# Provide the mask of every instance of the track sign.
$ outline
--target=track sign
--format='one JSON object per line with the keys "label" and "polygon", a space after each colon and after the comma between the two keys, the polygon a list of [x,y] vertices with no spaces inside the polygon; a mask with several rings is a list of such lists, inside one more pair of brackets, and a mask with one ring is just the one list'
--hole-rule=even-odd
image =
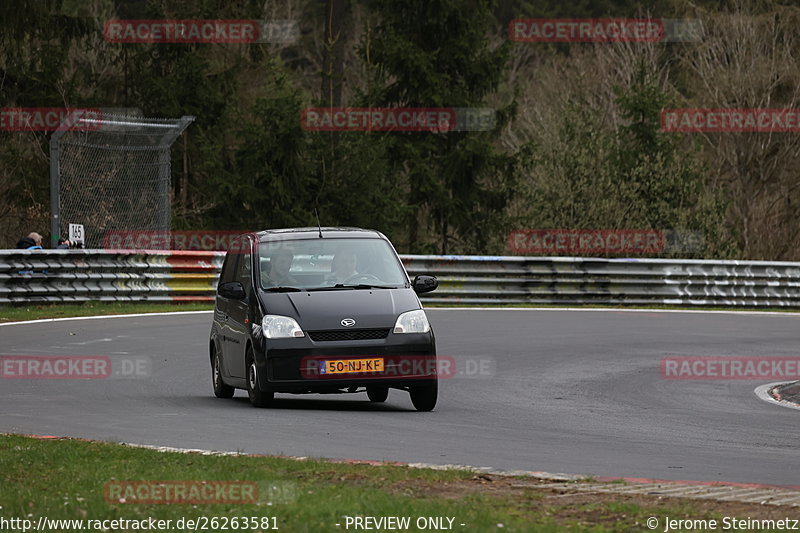
{"label": "track sign", "polygon": [[69,239],[71,243],[79,243],[83,244],[84,240],[84,226],[81,224],[69,224]]}

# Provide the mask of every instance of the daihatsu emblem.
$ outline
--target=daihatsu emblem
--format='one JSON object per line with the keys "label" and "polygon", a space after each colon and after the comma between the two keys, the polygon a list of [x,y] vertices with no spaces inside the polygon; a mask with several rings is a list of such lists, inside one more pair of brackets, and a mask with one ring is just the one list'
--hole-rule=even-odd
{"label": "daihatsu emblem", "polygon": [[355,325],[355,320],[351,318],[346,318],[340,321],[341,325],[345,327],[351,327]]}

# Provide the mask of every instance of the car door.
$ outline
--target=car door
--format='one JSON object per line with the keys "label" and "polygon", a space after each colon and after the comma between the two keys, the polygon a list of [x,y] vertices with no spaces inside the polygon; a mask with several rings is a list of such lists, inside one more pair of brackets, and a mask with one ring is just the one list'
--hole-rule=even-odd
{"label": "car door", "polygon": [[[228,323],[230,308],[230,300],[217,292],[216,297],[214,313],[214,324],[217,334],[217,344],[221,361],[221,370],[223,375],[228,376],[232,375],[230,362],[232,358],[231,348],[228,343],[230,335],[230,328]],[[229,251],[225,258],[220,275],[218,287],[224,283],[233,281],[236,273],[238,254],[233,251]]]}
{"label": "car door", "polygon": [[246,244],[239,255],[234,281],[239,281],[245,289],[246,297],[240,300],[232,299],[228,300],[228,327],[230,332],[228,342],[231,356],[229,360],[231,373],[234,377],[245,378],[245,363],[246,349],[250,326],[249,319],[250,314],[249,309],[252,293],[252,241],[247,237]]}

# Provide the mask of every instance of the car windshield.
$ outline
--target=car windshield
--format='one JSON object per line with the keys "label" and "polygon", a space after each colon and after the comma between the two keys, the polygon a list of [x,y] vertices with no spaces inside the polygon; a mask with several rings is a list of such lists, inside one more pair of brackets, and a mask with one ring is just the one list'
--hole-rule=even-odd
{"label": "car windshield", "polygon": [[349,290],[375,288],[392,288],[408,286],[408,278],[393,249],[385,240],[378,238],[317,238],[311,239],[285,240],[261,243],[259,247],[259,263],[261,289],[269,291],[318,290]]}

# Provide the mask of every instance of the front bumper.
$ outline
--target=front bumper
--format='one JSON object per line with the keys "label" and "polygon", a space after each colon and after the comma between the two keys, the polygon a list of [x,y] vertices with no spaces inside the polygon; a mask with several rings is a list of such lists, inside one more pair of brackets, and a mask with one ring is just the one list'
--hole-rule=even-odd
{"label": "front bumper", "polygon": [[[260,384],[264,389],[279,392],[334,392],[355,387],[374,385],[402,388],[423,384],[436,379],[437,365],[434,335],[432,331],[425,334],[395,334],[390,332],[385,339],[357,341],[338,341],[316,342],[308,337],[285,339],[262,339],[260,354],[256,355]],[[319,371],[324,361],[331,360],[365,359],[366,358],[381,358],[384,363],[383,371],[336,374],[325,374]]]}

